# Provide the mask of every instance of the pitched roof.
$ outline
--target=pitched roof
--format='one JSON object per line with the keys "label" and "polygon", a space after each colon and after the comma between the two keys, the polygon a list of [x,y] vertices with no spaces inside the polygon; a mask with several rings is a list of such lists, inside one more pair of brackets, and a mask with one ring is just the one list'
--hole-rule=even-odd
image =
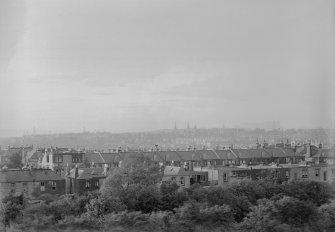
{"label": "pitched roof", "polygon": [[204,171],[185,171],[184,167],[183,166],[179,167],[171,166],[166,166],[164,170],[164,176],[189,176],[189,175],[193,174],[208,173]]}
{"label": "pitched roof", "polygon": [[162,152],[162,155],[161,155],[165,162],[166,161],[170,162],[173,161],[182,161],[182,159],[180,155],[179,154],[179,150],[178,153],[175,151],[166,151]]}
{"label": "pitched roof", "polygon": [[85,154],[87,162],[91,163],[100,164],[104,164],[105,162],[105,161],[99,152],[93,152],[91,153],[87,153]]}
{"label": "pitched roof", "polygon": [[37,150],[35,150],[33,154],[29,157],[29,160],[38,160],[38,159],[43,157],[43,151],[39,149]]}
{"label": "pitched roof", "polygon": [[[86,180],[94,178],[105,178],[106,176],[104,173],[104,169],[102,168],[78,168],[78,175],[77,179],[86,179]],[[70,171],[70,178],[75,178],[75,168]]]}
{"label": "pitched roof", "polygon": [[287,156],[284,150],[280,148],[276,147],[278,148],[267,148],[265,149],[271,157],[279,158],[282,157],[287,157]]}
{"label": "pitched roof", "polygon": [[118,154],[119,153],[100,153],[106,164],[107,163],[117,163],[122,160]]}
{"label": "pitched roof", "polygon": [[289,148],[285,148],[281,150],[285,150],[283,151],[285,152],[287,157],[288,157],[303,156],[300,154],[295,152],[293,149]]}
{"label": "pitched roof", "polygon": [[229,150],[215,150],[215,152],[220,158],[221,159],[225,160],[230,159],[237,159],[237,157]]}
{"label": "pitched roof", "polygon": [[232,150],[240,159],[261,158],[267,158],[270,156],[262,149],[232,149]]}
{"label": "pitched roof", "polygon": [[199,154],[200,157],[205,160],[215,160],[219,159],[218,155],[212,150],[197,150],[195,151],[198,155]]}
{"label": "pitched roof", "polygon": [[201,160],[201,153],[199,153],[194,150],[189,150],[191,151],[178,151],[176,152],[180,157],[183,161],[197,161]]}
{"label": "pitched roof", "polygon": [[8,169],[10,170],[2,171],[0,173],[0,182],[3,183],[26,182],[43,181],[45,181],[64,180],[64,178],[49,169],[42,169],[22,170],[14,170]]}
{"label": "pitched roof", "polygon": [[162,152],[158,151],[159,152],[155,151],[157,152],[143,152],[139,153],[144,155],[144,157],[151,159],[151,160],[156,162],[160,162],[164,161],[164,158],[160,155],[162,155]]}

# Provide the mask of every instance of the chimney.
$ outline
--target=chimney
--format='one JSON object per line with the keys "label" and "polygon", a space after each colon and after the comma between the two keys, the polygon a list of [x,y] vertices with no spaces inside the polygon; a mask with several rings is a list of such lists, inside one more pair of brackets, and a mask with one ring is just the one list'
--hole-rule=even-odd
{"label": "chimney", "polygon": [[306,153],[307,157],[311,157],[311,145],[309,142],[306,146],[307,152]]}
{"label": "chimney", "polygon": [[75,179],[77,179],[79,175],[78,166],[76,163],[75,170]]}
{"label": "chimney", "polygon": [[268,144],[265,139],[263,143],[263,148],[267,148],[268,146]]}
{"label": "chimney", "polygon": [[190,171],[193,171],[194,169],[193,165],[193,161],[189,161],[189,167]]}
{"label": "chimney", "polygon": [[320,142],[318,146],[319,149],[322,149],[322,143]]}
{"label": "chimney", "polygon": [[108,164],[105,164],[104,167],[104,172],[103,172],[106,177],[109,170]]}
{"label": "chimney", "polygon": [[256,147],[258,150],[261,146],[261,145],[258,141],[257,139]]}
{"label": "chimney", "polygon": [[69,176],[70,176],[70,168],[68,163],[67,162],[66,171],[66,175]]}

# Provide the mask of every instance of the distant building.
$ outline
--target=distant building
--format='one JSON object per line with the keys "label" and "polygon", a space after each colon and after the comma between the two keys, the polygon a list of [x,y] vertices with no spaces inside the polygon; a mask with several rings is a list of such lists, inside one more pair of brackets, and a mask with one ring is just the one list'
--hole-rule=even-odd
{"label": "distant building", "polygon": [[167,166],[166,166],[164,170],[164,173],[162,181],[175,181],[179,186],[187,188],[194,184],[199,184],[204,185],[208,184],[208,174],[207,172],[199,171],[186,171],[183,167]]}
{"label": "distant building", "polygon": [[44,150],[43,156],[39,165],[39,166],[43,168],[47,168],[53,170],[58,174],[64,176],[66,167],[69,166],[73,169],[76,165],[83,166],[84,166],[84,155],[85,153],[83,151],[66,148],[59,148],[55,147],[57,148],[49,148]]}
{"label": "distant building", "polygon": [[19,195],[23,194],[25,198],[30,199],[40,199],[43,195],[47,195],[59,196],[65,193],[65,179],[57,174],[51,170],[45,169],[31,169],[25,170],[15,169],[15,170],[3,168],[0,172],[0,198],[10,195]]}
{"label": "distant building", "polygon": [[307,165],[302,163],[301,165],[295,164],[289,164],[277,165],[279,164],[267,165],[242,166],[232,167],[222,167],[218,168],[218,185],[223,186],[227,185],[232,182],[238,180],[244,179],[257,180],[261,179],[270,178],[274,180],[282,181],[299,180],[311,180],[332,183],[335,177],[335,166],[323,165]]}
{"label": "distant building", "polygon": [[68,170],[68,172],[66,176],[66,193],[73,194],[75,193],[80,195],[86,192],[98,190],[103,183],[103,180],[107,177],[108,169],[107,165],[103,168],[79,168],[77,167],[71,170]]}

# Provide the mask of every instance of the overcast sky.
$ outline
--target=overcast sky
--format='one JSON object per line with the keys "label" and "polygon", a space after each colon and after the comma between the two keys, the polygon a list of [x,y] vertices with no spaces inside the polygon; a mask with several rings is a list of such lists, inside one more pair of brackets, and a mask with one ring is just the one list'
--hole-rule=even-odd
{"label": "overcast sky", "polygon": [[278,121],[286,128],[295,127],[325,127],[334,124],[334,101],[335,30],[334,0],[284,0],[280,1],[256,0],[205,1],[200,0],[28,0],[0,0],[0,136],[20,135],[25,131],[35,129],[37,133],[54,132],[77,132],[85,129],[91,131],[135,131],[173,128],[175,121],[180,128],[186,126],[187,121],[200,127],[234,126],[249,122]]}

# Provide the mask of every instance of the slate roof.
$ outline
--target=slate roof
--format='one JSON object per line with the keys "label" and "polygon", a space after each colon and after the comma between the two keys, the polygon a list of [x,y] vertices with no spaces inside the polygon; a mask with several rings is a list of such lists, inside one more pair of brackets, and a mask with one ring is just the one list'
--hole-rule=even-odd
{"label": "slate roof", "polygon": [[280,148],[268,148],[270,149],[265,149],[268,153],[271,156],[269,157],[279,158],[283,157],[287,157],[287,156],[284,150]]}
{"label": "slate roof", "polygon": [[164,160],[167,161],[171,162],[172,161],[182,161],[182,159],[180,155],[179,154],[179,150],[178,153],[175,151],[166,151],[162,152],[162,155],[161,155]]}
{"label": "slate roof", "polygon": [[107,163],[117,163],[122,160],[119,156],[118,153],[100,153],[106,164]]}
{"label": "slate roof", "polygon": [[5,171],[3,169],[0,173],[0,183],[9,183],[20,182],[47,181],[64,180],[64,178],[49,169],[42,169],[22,170],[12,170],[10,169]]}
{"label": "slate roof", "polygon": [[[78,168],[78,175],[77,179],[86,179],[86,180],[94,178],[105,178],[106,176],[104,173],[104,169],[102,168]],[[75,178],[75,168],[70,171],[70,178]]]}
{"label": "slate roof", "polygon": [[40,150],[35,151],[30,157],[29,160],[38,160],[38,159],[43,157],[43,152]]}
{"label": "slate roof", "polygon": [[212,150],[196,150],[195,152],[204,160],[218,160],[219,158],[219,156]]}
{"label": "slate roof", "polygon": [[87,162],[91,163],[100,164],[104,164],[105,162],[105,161],[102,156],[99,152],[93,152],[91,153],[87,153],[85,154]]}
{"label": "slate roof", "polygon": [[262,149],[232,149],[235,154],[241,159],[245,159],[260,158],[269,158],[269,155]]}
{"label": "slate roof", "polygon": [[161,162],[164,161],[164,157],[163,159],[162,154],[164,154],[164,152],[141,152],[143,153],[139,153],[141,154],[145,155],[143,156],[146,157],[152,160],[153,161],[157,162]]}
{"label": "slate roof", "polygon": [[199,153],[194,150],[189,150],[191,151],[178,151],[176,152],[183,161],[197,161],[201,160],[201,153]]}
{"label": "slate roof", "polygon": [[237,159],[237,157],[229,150],[215,150],[215,152],[220,158],[220,159],[224,160],[231,159]]}
{"label": "slate roof", "polygon": [[303,156],[300,154],[293,151],[295,150],[288,148],[285,148],[281,150],[285,150],[283,151],[285,152],[287,157],[288,157]]}
{"label": "slate roof", "polygon": [[207,173],[204,171],[184,171],[186,170],[182,167],[168,166],[166,166],[164,170],[164,176],[188,176],[192,174],[198,174]]}

